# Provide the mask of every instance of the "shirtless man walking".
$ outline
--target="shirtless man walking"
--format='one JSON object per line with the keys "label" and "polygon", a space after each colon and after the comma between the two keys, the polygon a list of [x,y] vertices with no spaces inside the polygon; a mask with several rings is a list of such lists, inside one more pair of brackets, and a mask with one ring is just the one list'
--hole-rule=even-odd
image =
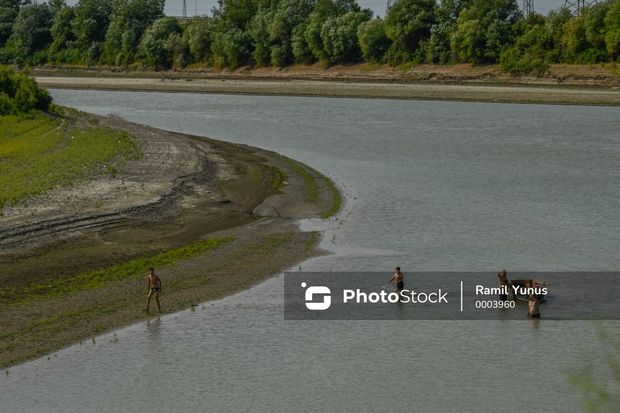
{"label": "shirtless man walking", "polygon": [[388,282],[389,283],[394,282],[392,281],[396,282],[396,286],[399,293],[404,289],[404,275],[401,271],[400,267],[396,267],[395,272],[392,277]]}
{"label": "shirtless man walking", "polygon": [[149,272],[147,276],[147,303],[145,311],[148,312],[149,310],[150,302],[153,295],[155,293],[155,298],[158,306],[158,310],[161,314],[160,299],[159,301],[162,285],[161,280],[155,273],[153,268],[149,268]]}

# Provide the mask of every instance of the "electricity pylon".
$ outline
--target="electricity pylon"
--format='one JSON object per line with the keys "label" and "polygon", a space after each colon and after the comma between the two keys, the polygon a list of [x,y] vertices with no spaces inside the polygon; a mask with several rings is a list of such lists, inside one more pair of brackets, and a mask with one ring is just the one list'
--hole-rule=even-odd
{"label": "electricity pylon", "polygon": [[584,8],[591,6],[597,2],[597,0],[565,0],[564,7],[569,9],[573,15],[578,16],[582,16]]}
{"label": "electricity pylon", "polygon": [[523,0],[523,13],[525,17],[527,17],[531,14],[535,12],[534,7],[534,0]]}
{"label": "electricity pylon", "polygon": [[384,19],[387,18],[388,13],[390,9],[394,4],[397,0],[387,0],[386,10],[385,12]]}

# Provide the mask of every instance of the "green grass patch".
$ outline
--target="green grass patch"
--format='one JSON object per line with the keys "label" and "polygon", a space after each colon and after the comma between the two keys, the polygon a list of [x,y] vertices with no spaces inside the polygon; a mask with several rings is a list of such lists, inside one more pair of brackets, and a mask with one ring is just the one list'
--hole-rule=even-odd
{"label": "green grass patch", "polygon": [[55,118],[40,114],[27,117],[15,116],[0,116],[0,207],[60,186],[66,186],[78,179],[89,175],[99,170],[113,174],[121,163],[140,155],[137,146],[127,133],[99,127],[90,127],[83,129],[74,128],[70,120]]}
{"label": "green grass patch", "polygon": [[332,193],[332,203],[329,209],[321,212],[320,215],[321,218],[326,219],[336,215],[342,207],[343,198],[339,190],[331,179],[325,176],[321,175],[325,185]]}
{"label": "green grass patch", "polygon": [[332,202],[329,208],[323,211],[319,214],[322,219],[327,219],[337,214],[341,210],[343,199],[339,190],[331,179],[310,167],[309,166],[305,166],[289,158],[279,155],[279,158],[285,162],[301,177],[304,183],[304,193],[306,201],[315,203],[319,201],[319,186],[317,181],[317,177],[322,181],[325,186],[329,189],[332,194]]}
{"label": "green grass patch", "polygon": [[230,237],[220,237],[196,242],[152,255],[135,259],[109,267],[83,272],[75,275],[57,278],[58,280],[21,288],[17,291],[0,293],[0,298],[9,304],[17,304],[41,300],[45,300],[89,290],[97,289],[114,282],[139,279],[145,277],[148,267],[161,268],[171,266],[179,261],[189,259],[216,249],[229,242],[234,240]]}
{"label": "green grass patch", "polygon": [[319,199],[319,188],[314,176],[311,173],[308,168],[305,167],[299,163],[289,158],[282,156],[278,156],[301,177],[304,183],[304,194],[306,201],[311,202],[317,202]]}
{"label": "green grass patch", "polygon": [[312,231],[305,244],[305,251],[309,251],[313,249],[318,241],[319,236],[319,232],[317,231]]}
{"label": "green grass patch", "polygon": [[272,188],[277,191],[284,187],[286,182],[288,178],[285,172],[280,169],[275,167],[271,167],[272,179]]}

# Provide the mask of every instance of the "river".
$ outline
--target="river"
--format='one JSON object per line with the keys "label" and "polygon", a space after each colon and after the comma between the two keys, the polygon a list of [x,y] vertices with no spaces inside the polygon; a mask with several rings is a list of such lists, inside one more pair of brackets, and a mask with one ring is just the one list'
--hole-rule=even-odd
{"label": "river", "polygon": [[[620,112],[619,108],[443,102],[56,90],[52,92],[57,103],[100,114],[116,114],[134,122],[271,149],[306,163],[331,177],[347,196],[344,211],[332,222],[305,221],[303,227],[325,229],[321,246],[334,254],[301,263],[303,270],[386,270],[386,277],[397,264],[407,271],[419,270],[566,271],[619,270],[620,222]],[[618,329],[618,322],[544,321],[537,325],[526,321],[283,321],[282,276],[278,276],[245,292],[187,311],[135,325],[11,369],[0,381],[0,406],[11,412],[203,411],[226,412],[324,411],[517,412],[533,410],[566,413],[582,411],[576,389],[569,384],[568,376],[598,354],[597,329]]]}

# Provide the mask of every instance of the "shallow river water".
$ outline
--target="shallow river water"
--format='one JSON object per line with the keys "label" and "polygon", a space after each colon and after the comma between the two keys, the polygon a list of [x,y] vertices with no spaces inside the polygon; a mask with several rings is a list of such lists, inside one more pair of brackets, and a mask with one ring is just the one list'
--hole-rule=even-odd
{"label": "shallow river water", "polygon": [[[343,213],[330,223],[304,222],[303,227],[325,229],[322,247],[334,253],[302,263],[303,270],[356,270],[389,271],[398,264],[405,270],[497,270],[505,267],[508,271],[619,270],[620,222],[620,112],[619,108],[412,101],[77,91],[54,90],[55,102],[100,114],[115,114],[139,123],[271,149],[304,162],[333,178],[347,198]],[[618,329],[619,322],[544,321],[536,325],[526,321],[283,321],[282,275],[242,293],[187,311],[135,325],[14,368],[0,379],[0,411],[16,412],[201,411],[226,412],[350,411],[491,412],[581,412],[577,392],[567,377],[598,354],[597,329]]]}

